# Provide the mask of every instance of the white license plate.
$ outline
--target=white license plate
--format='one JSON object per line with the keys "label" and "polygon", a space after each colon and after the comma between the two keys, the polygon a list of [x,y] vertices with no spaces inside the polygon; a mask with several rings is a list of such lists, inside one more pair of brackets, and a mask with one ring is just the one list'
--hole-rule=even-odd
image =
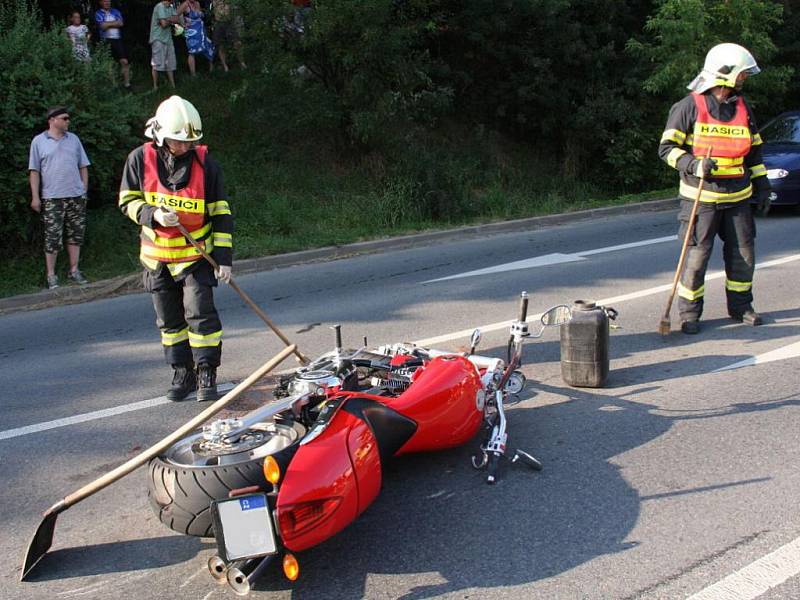
{"label": "white license plate", "polygon": [[215,535],[220,555],[228,561],[263,556],[276,553],[277,548],[273,524],[268,503],[265,494],[253,494],[214,502],[212,508],[215,518]]}

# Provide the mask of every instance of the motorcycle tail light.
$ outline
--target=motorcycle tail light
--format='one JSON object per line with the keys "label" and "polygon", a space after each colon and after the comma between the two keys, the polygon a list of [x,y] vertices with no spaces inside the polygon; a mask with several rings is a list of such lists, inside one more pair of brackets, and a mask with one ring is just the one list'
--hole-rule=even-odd
{"label": "motorcycle tail light", "polygon": [[326,519],[336,511],[341,501],[341,497],[334,497],[300,503],[278,508],[278,519],[282,537],[287,538],[295,537]]}
{"label": "motorcycle tail light", "polygon": [[295,556],[291,553],[287,553],[283,559],[283,570],[285,575],[290,581],[294,581],[298,578],[299,574],[299,564]]}
{"label": "motorcycle tail light", "polygon": [[265,457],[263,464],[263,469],[264,475],[267,481],[275,486],[279,482],[281,474],[280,467],[272,455]]}

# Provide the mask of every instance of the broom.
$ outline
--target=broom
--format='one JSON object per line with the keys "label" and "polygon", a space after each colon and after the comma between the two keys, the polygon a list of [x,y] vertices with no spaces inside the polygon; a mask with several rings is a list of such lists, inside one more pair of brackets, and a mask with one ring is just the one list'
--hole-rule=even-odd
{"label": "broom", "polygon": [[[705,172],[701,176],[684,238],[678,263],[674,277],[672,287],[665,310],[658,327],[658,331],[661,335],[666,336],[671,332],[670,311],[679,281],[683,270],[685,258],[689,242],[692,236],[696,215],[703,189],[705,180]],[[713,149],[709,147],[703,160],[709,160]]]}

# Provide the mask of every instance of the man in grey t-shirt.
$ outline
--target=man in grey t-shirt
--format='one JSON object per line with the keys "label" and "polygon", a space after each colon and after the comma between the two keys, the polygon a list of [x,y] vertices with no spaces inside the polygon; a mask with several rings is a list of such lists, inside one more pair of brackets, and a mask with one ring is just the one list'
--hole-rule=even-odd
{"label": "man in grey t-shirt", "polygon": [[65,107],[54,107],[47,111],[48,129],[33,138],[30,149],[29,164],[29,178],[32,198],[31,206],[34,211],[42,213],[45,226],[45,257],[48,289],[56,289],[59,285],[55,269],[58,251],[62,248],[63,231],[66,230],[66,242],[70,265],[69,278],[79,284],[89,283],[79,269],[80,248],[83,243],[86,223],[86,195],[88,188],[88,167],[90,163],[78,136],[68,132],[70,119],[69,112]]}
{"label": "man in grey t-shirt", "polygon": [[165,72],[172,88],[175,88],[174,75],[176,68],[176,60],[173,40],[172,39],[173,25],[182,25],[182,17],[178,15],[175,8],[170,0],[162,0],[155,5],[152,13],[149,40],[151,47],[151,68],[153,87],[154,91],[158,89],[158,72]]}

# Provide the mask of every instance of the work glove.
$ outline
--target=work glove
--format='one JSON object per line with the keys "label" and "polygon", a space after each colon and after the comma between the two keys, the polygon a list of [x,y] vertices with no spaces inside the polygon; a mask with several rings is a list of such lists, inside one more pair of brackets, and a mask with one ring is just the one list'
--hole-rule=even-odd
{"label": "work glove", "polygon": [[227,284],[230,284],[232,273],[232,266],[220,265],[218,270],[215,271],[215,275],[218,280],[223,282]]}
{"label": "work glove", "polygon": [[687,164],[687,173],[699,177],[708,178],[712,173],[713,169],[718,165],[714,159],[694,158]]}
{"label": "work glove", "polygon": [[153,215],[154,220],[161,225],[167,227],[173,227],[179,224],[179,218],[177,214],[173,212],[168,211],[161,208],[157,208]]}
{"label": "work glove", "polygon": [[761,216],[766,216],[769,211],[773,197],[773,193],[770,188],[765,188],[767,189],[762,189],[757,192],[757,206],[756,204],[757,213]]}

